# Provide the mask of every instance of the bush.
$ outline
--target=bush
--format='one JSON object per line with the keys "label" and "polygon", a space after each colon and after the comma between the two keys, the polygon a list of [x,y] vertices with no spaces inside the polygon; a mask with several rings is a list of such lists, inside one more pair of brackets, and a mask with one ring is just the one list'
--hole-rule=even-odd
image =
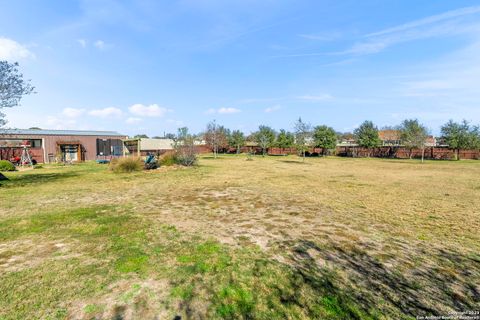
{"label": "bush", "polygon": [[15,171],[15,167],[10,161],[6,160],[0,160],[0,172],[9,171]]}
{"label": "bush", "polygon": [[134,157],[125,157],[127,158],[122,158],[114,159],[110,162],[109,167],[110,170],[116,173],[127,173],[137,171],[142,171],[144,167],[144,162],[140,159],[142,158]]}
{"label": "bush", "polygon": [[179,150],[178,150],[173,153],[167,153],[160,157],[159,161],[161,166],[171,166],[176,164],[184,166],[192,166],[196,164],[197,160],[196,154],[189,152],[189,149],[185,148],[179,148]]}
{"label": "bush", "polygon": [[196,154],[191,153],[187,152],[178,152],[176,156],[175,155],[176,162],[177,164],[185,166],[194,166],[197,162],[197,158]]}
{"label": "bush", "polygon": [[176,164],[176,155],[173,153],[166,153],[160,157],[159,162],[161,166],[171,166],[175,164]]}

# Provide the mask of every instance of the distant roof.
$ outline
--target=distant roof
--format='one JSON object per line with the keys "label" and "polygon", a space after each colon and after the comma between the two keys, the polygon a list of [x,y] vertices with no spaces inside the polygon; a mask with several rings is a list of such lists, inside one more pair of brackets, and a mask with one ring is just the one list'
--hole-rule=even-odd
{"label": "distant roof", "polygon": [[140,149],[143,150],[170,150],[174,149],[174,141],[171,139],[162,139],[144,138],[140,138]]}
{"label": "distant roof", "polygon": [[31,129],[0,129],[0,135],[4,134],[15,135],[61,135],[84,136],[119,136],[124,137],[126,136],[114,131],[94,131],[72,130],[53,130]]}
{"label": "distant roof", "polygon": [[385,140],[400,140],[400,136],[401,134],[399,130],[393,130],[390,129],[386,130],[382,130],[378,131],[379,136],[380,140],[384,141]]}

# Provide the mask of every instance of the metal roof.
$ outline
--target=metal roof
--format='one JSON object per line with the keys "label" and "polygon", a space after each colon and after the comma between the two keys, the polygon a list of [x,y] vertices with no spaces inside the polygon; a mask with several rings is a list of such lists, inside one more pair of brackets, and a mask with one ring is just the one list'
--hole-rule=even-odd
{"label": "metal roof", "polygon": [[174,148],[174,141],[171,139],[149,139],[143,138],[141,139],[140,140],[140,149],[143,150],[173,150]]}
{"label": "metal roof", "polygon": [[95,131],[73,130],[52,130],[30,129],[0,129],[0,135],[6,134],[11,135],[51,135],[74,136],[118,136],[123,137],[127,136],[114,131]]}

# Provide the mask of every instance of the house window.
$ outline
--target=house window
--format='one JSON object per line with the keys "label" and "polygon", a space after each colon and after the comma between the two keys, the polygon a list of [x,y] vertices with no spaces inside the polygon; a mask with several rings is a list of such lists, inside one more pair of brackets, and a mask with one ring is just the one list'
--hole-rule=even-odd
{"label": "house window", "polygon": [[121,140],[119,139],[97,139],[97,156],[121,156],[123,153],[123,144]]}
{"label": "house window", "polygon": [[41,148],[42,146],[42,140],[40,139],[33,139],[30,144],[32,148]]}
{"label": "house window", "polygon": [[29,139],[25,140],[21,139],[4,139],[0,140],[0,147],[17,147],[19,148],[25,145],[32,148],[41,148],[42,146],[42,140],[40,139]]}

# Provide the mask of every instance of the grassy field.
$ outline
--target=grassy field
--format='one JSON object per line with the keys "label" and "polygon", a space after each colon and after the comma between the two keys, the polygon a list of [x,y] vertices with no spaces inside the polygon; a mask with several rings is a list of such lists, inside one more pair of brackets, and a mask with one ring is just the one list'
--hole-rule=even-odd
{"label": "grassy field", "polygon": [[304,163],[297,157],[257,157],[247,162],[245,156],[225,156],[218,159],[203,157],[196,168],[163,168],[154,171],[114,175],[106,166],[93,163],[65,166],[45,166],[39,169],[4,174],[11,179],[0,186],[0,319],[239,319],[409,319],[422,314],[436,315],[450,312],[480,309],[480,161],[429,162],[371,159],[309,158]]}

